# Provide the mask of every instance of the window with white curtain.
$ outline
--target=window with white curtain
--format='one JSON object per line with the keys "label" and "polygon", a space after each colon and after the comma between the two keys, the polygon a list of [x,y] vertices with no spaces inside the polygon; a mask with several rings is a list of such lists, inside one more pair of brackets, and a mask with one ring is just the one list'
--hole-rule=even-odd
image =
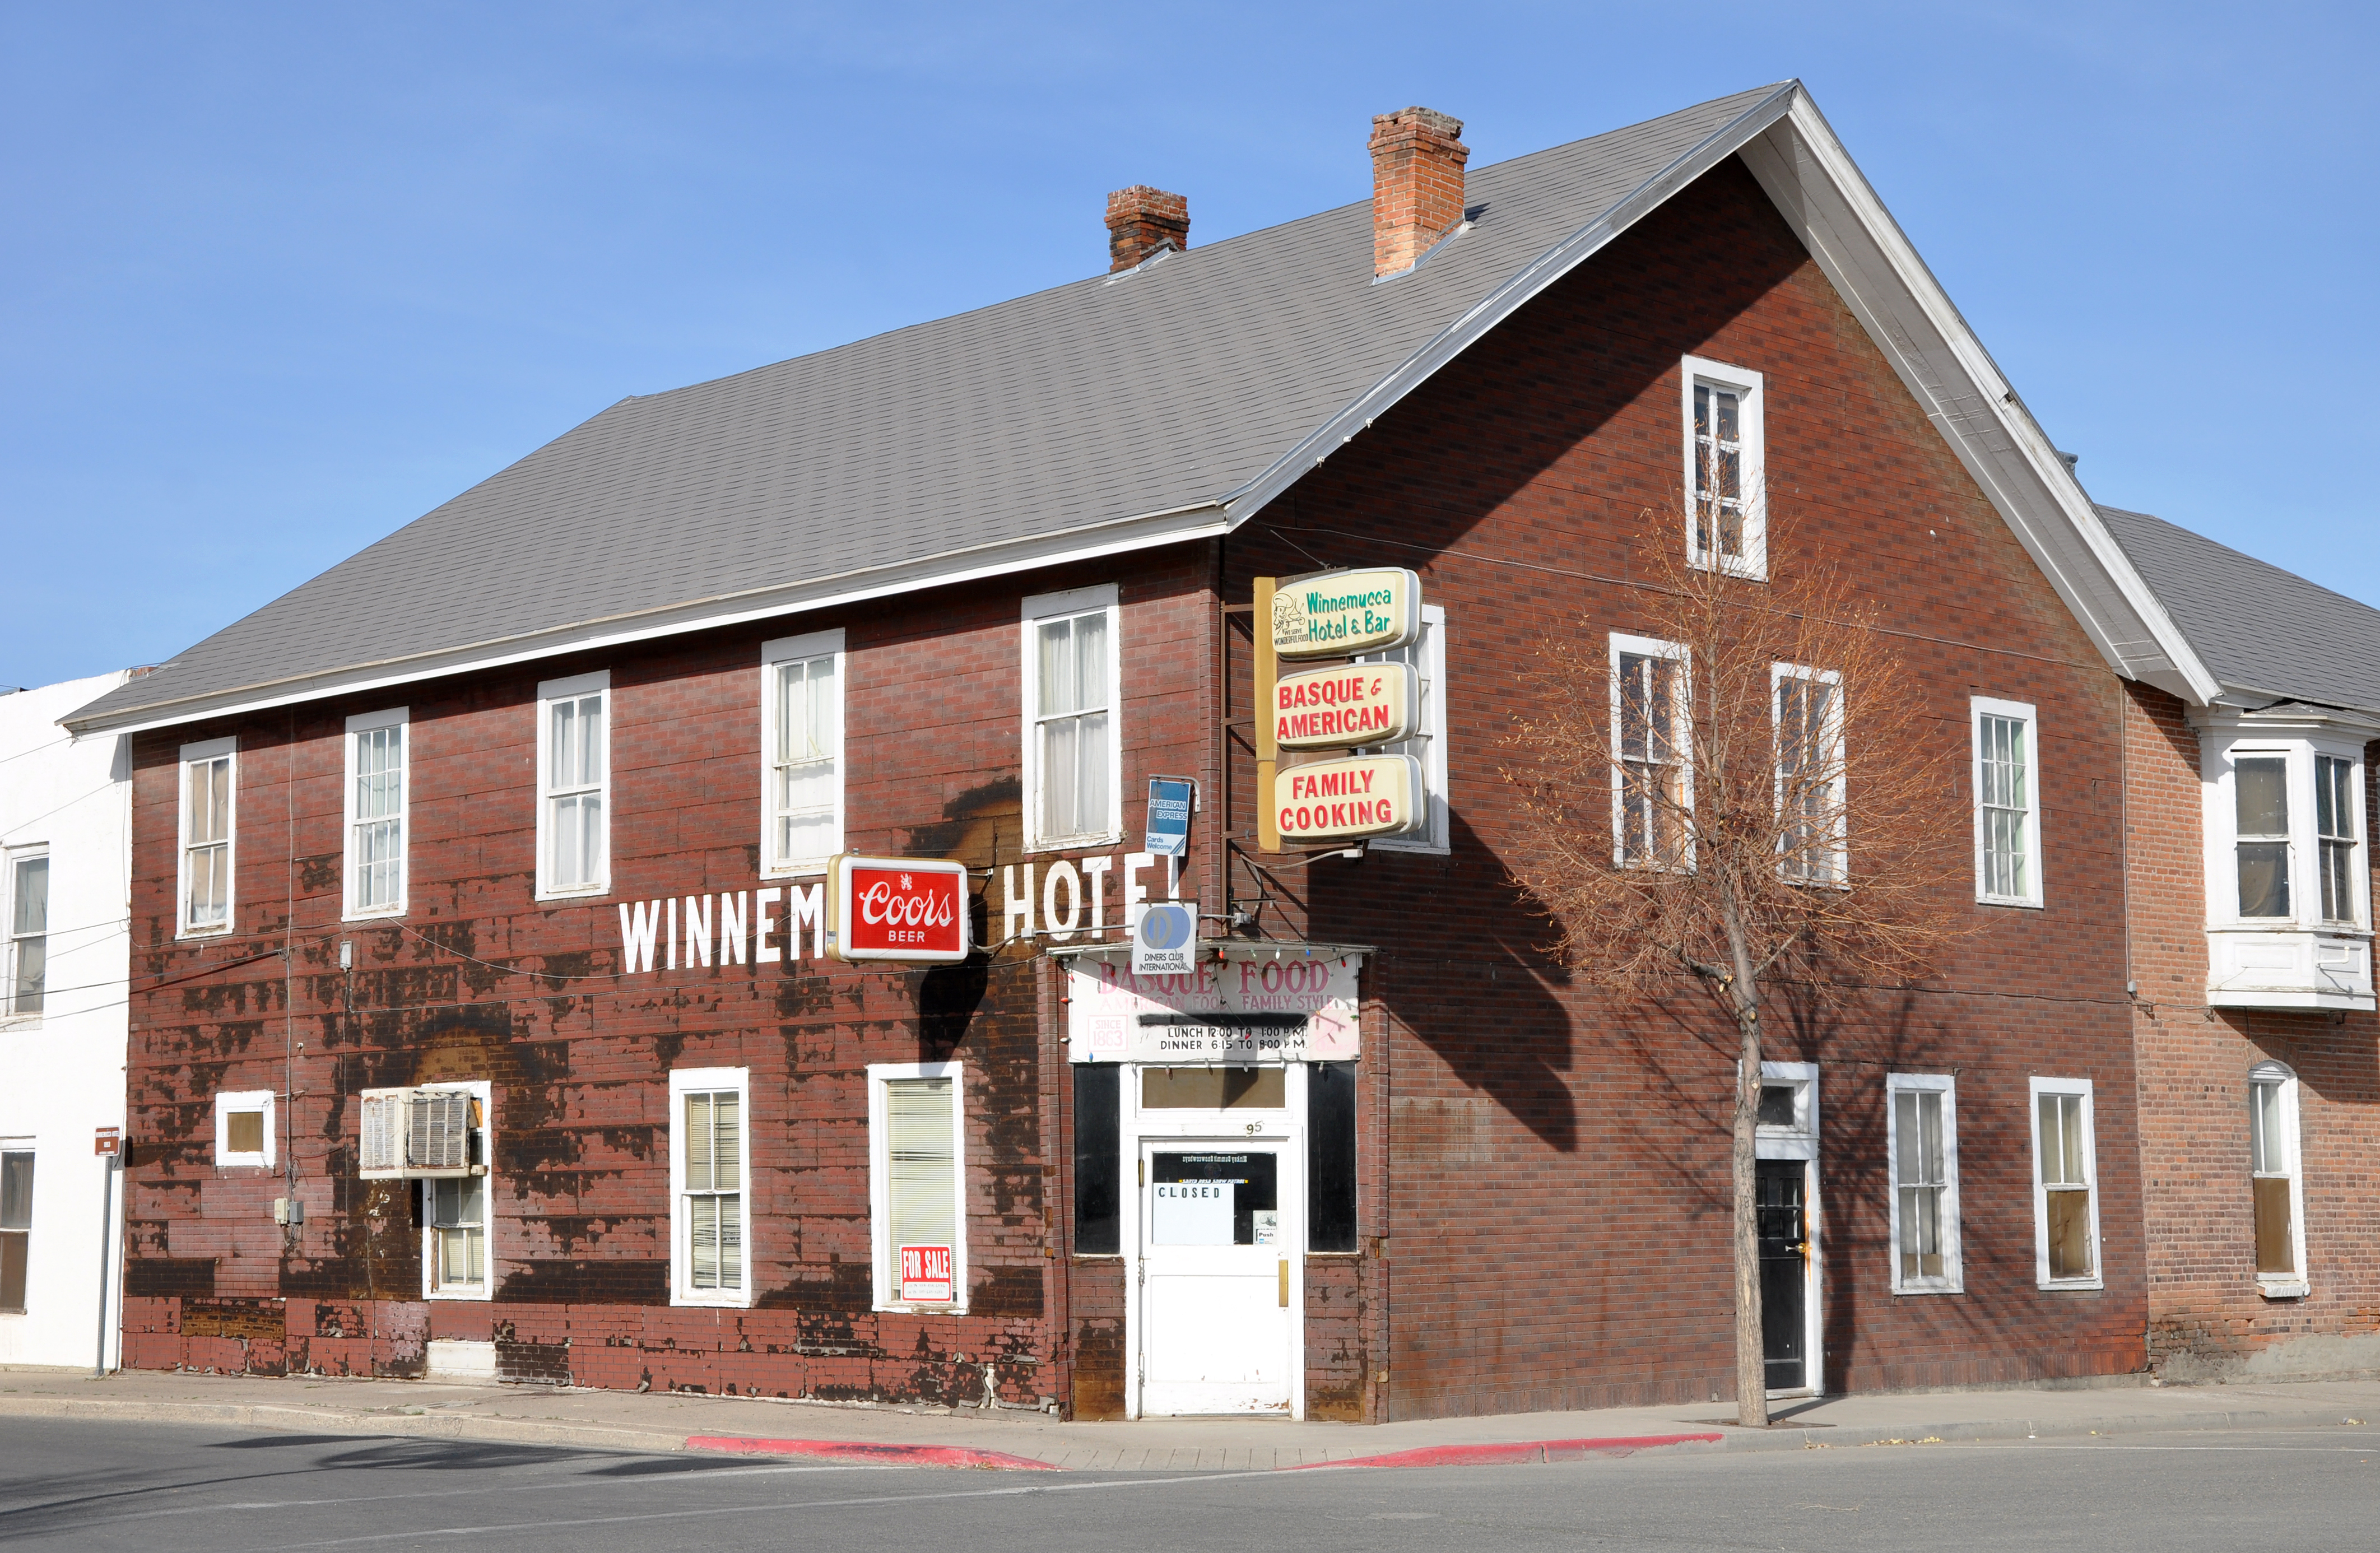
{"label": "window with white curtain", "polygon": [[1117,840],[1122,835],[1119,722],[1116,703],[1119,642],[1116,589],[1111,586],[1028,599],[1025,601],[1024,645],[1027,718],[1026,750],[1028,844],[1037,847],[1074,846]]}
{"label": "window with white curtain", "polygon": [[566,680],[547,682],[540,686],[540,729],[539,896],[603,894],[609,888],[609,673],[601,672]]}
{"label": "window with white curtain", "polygon": [[1961,1292],[1962,1276],[1959,1247],[1955,1079],[1949,1074],[1888,1074],[1888,1154],[1891,1175],[1890,1228],[1894,1254],[1892,1286],[1895,1293]]}
{"label": "window with white curtain", "polygon": [[835,630],[770,642],[763,648],[764,872],[773,875],[819,872],[842,847],[844,790],[844,631]]}
{"label": "window with white curtain", "polygon": [[750,1301],[748,1217],[748,1069],[679,1070],[671,1074],[674,1292],[677,1304],[745,1305]]}
{"label": "window with white curtain", "polygon": [[236,743],[226,738],[183,746],[180,758],[179,937],[226,931],[232,927],[234,844],[236,815]]}
{"label": "window with white curtain", "polygon": [[964,1203],[964,1137],[961,1063],[871,1064],[870,1068],[871,1195],[877,1304],[880,1308],[966,1308],[966,1253]]}
{"label": "window with white curtain", "polygon": [[4,892],[7,936],[0,969],[5,971],[5,984],[0,984],[0,1015],[29,1019],[42,1015],[45,1005],[47,952],[50,920],[50,857],[43,848],[22,848],[6,854],[6,878],[0,878],[0,892]]}
{"label": "window with white curtain", "polygon": [[401,915],[406,910],[408,750],[407,710],[402,708],[348,718],[346,727],[346,917]]}
{"label": "window with white curtain", "polygon": [[2036,711],[2032,705],[1974,697],[1971,700],[1973,789],[1975,807],[1976,889],[1978,901],[1989,904],[2036,906],[2042,904],[2039,773]]}

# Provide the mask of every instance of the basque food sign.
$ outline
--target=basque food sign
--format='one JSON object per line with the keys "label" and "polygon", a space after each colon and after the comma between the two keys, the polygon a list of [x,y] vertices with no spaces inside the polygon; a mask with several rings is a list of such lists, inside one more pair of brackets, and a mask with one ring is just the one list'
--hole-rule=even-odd
{"label": "basque food sign", "polygon": [[1184,1066],[1352,1060],[1359,1055],[1357,996],[1358,955],[1200,962],[1188,976],[1135,976],[1125,963],[1078,961],[1067,976],[1069,1057],[1074,1062],[1130,1062]]}
{"label": "basque food sign", "polygon": [[1419,635],[1421,617],[1420,582],[1415,572],[1402,567],[1328,572],[1289,581],[1276,589],[1271,601],[1272,651],[1287,660],[1336,657],[1384,650],[1411,644]]}
{"label": "basque food sign", "polygon": [[1419,680],[1409,665],[1400,662],[1377,662],[1305,671],[1278,678],[1272,698],[1276,742],[1284,749],[1331,749],[1397,743],[1415,734],[1419,719]]}

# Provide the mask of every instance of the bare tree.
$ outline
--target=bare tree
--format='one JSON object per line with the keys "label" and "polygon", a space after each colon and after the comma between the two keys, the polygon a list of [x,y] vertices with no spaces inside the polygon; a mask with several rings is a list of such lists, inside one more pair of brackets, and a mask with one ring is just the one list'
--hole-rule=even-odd
{"label": "bare tree", "polygon": [[[1560,933],[1554,951],[1569,966],[1628,1003],[1659,1001],[1697,987],[1732,1025],[1741,1058],[1731,1118],[1738,1417],[1748,1426],[1767,1423],[1757,1224],[1755,1138],[1762,1071],[1761,1012],[1785,987],[1826,1000],[1860,987],[1906,985],[1962,929],[1950,880],[1964,865],[1956,745],[1870,600],[1831,568],[1811,569],[1774,533],[1771,543],[1793,559],[1767,581],[1745,575],[1740,513],[1714,525],[1687,510],[1645,515],[1649,531],[1636,611],[1627,621],[1588,615],[1542,646],[1531,715],[1520,717],[1509,740],[1522,825],[1512,872],[1544,904]],[[1689,534],[1709,550],[1708,564],[1694,564],[1679,540]]]}

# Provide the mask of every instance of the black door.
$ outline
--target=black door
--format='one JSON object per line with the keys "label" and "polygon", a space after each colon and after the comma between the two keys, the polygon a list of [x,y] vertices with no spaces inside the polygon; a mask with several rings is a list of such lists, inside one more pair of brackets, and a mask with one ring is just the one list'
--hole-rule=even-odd
{"label": "black door", "polygon": [[1806,1365],[1807,1245],[1803,1161],[1761,1159],[1757,1164],[1757,1217],[1767,1387],[1772,1390],[1797,1389],[1809,1385]]}

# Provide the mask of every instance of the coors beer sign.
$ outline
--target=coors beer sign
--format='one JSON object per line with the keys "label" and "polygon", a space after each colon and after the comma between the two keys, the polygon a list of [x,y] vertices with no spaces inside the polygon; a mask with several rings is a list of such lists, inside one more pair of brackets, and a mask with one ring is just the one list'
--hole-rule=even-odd
{"label": "coors beer sign", "polygon": [[829,955],[848,962],[892,962],[947,964],[964,961],[969,952],[969,904],[965,866],[951,860],[877,858],[844,854],[831,859],[828,880],[826,938]]}
{"label": "coors beer sign", "polygon": [[1282,582],[1274,592],[1271,610],[1272,646],[1277,657],[1289,660],[1340,657],[1384,650],[1410,644],[1418,637],[1421,621],[1421,589],[1417,573],[1404,567],[1330,571]]}

